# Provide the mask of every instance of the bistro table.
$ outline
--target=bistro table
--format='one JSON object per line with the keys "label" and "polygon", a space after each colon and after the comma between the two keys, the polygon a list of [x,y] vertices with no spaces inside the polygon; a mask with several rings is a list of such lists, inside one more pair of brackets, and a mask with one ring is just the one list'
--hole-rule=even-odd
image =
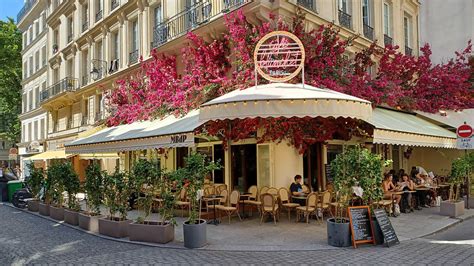
{"label": "bistro table", "polygon": [[204,198],[208,201],[212,201],[213,202],[213,206],[214,212],[213,210],[214,218],[215,219],[210,220],[209,223],[210,224],[218,225],[221,222],[217,219],[216,212],[216,201],[220,201],[219,200],[224,197],[220,195],[209,195]]}
{"label": "bistro table", "polygon": [[244,219],[248,218],[250,216],[246,215],[245,210],[245,200],[248,200],[252,195],[252,193],[244,193],[240,195],[241,201],[243,205],[242,214],[241,218]]}

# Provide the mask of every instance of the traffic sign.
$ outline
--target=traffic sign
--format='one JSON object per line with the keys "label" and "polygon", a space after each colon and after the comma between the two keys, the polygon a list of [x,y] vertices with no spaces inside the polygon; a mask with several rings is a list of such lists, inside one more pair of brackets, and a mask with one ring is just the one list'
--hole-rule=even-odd
{"label": "traffic sign", "polygon": [[470,149],[474,149],[474,143],[473,128],[469,125],[465,123],[464,124],[458,127],[456,132],[457,134],[457,148],[460,149],[466,149],[464,150]]}
{"label": "traffic sign", "polygon": [[464,138],[468,138],[472,136],[473,132],[473,128],[470,125],[464,124],[457,128],[457,133],[458,137]]}

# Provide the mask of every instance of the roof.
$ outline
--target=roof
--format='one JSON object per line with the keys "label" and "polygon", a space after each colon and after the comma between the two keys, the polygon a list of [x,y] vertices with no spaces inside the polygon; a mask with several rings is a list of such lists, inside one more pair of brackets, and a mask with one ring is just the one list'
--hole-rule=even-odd
{"label": "roof", "polygon": [[444,114],[438,113],[430,113],[418,111],[416,112],[417,114],[435,121],[449,126],[455,129],[466,122],[466,123],[474,127],[474,108],[470,109],[465,109],[461,111],[446,111],[442,113]]}

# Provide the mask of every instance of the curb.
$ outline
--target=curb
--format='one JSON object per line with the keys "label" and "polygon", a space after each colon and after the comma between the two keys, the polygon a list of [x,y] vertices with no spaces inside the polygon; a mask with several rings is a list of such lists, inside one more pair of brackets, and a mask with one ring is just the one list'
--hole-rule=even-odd
{"label": "curb", "polygon": [[474,218],[474,215],[471,215],[466,217],[460,218],[452,218],[458,220],[444,227],[432,232],[421,236],[413,239],[421,238],[425,238],[445,231],[463,222],[471,219]]}

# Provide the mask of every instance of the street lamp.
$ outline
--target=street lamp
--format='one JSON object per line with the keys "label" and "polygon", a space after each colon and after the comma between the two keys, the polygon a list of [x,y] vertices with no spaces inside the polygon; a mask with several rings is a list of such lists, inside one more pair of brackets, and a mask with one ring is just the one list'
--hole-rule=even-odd
{"label": "street lamp", "polygon": [[103,77],[104,71],[104,70],[107,71],[107,62],[103,60],[95,59],[93,59],[92,62],[92,69],[90,73],[91,77],[93,80],[97,80]]}

